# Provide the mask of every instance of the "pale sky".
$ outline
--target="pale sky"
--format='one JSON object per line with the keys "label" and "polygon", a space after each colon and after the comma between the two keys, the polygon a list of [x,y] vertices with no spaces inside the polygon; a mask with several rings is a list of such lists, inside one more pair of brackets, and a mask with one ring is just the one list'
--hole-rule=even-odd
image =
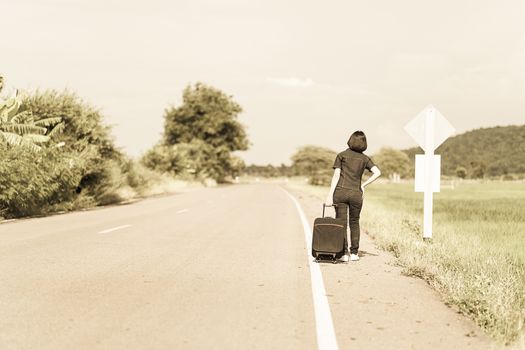
{"label": "pale sky", "polygon": [[245,109],[238,119],[246,126],[252,144],[250,150],[240,154],[248,164],[290,163],[289,158],[299,146],[310,144],[324,146],[339,151],[344,149],[349,135],[359,129],[367,133],[370,155],[384,145],[402,148],[416,145],[402,128],[427,105],[432,104],[461,132],[480,127],[525,123],[525,0],[476,1],[374,0],[309,1],[305,0],[159,0],[137,1],[97,0],[0,0],[2,31],[0,38],[0,70],[9,85],[24,89],[69,89],[100,109],[113,130],[118,145],[132,156],[138,156],[159,140],[163,127],[163,111],[170,105],[180,103],[183,87],[198,81],[213,85],[231,95]]}

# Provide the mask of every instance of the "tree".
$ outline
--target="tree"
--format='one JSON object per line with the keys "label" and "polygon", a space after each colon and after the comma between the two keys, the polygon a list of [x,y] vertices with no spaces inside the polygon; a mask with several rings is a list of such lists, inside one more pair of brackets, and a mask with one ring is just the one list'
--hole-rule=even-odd
{"label": "tree", "polygon": [[481,163],[472,163],[472,168],[471,177],[474,179],[481,179],[485,177],[486,169],[486,164],[483,162],[479,162]]}
{"label": "tree", "polygon": [[147,167],[156,171],[173,175],[179,174],[185,170],[186,166],[185,162],[186,160],[182,157],[181,152],[176,152],[178,151],[176,146],[170,146],[162,144],[158,144],[146,152],[140,161]]}
{"label": "tree", "polygon": [[243,172],[246,167],[246,165],[243,159],[235,155],[231,157],[231,167],[230,171],[233,178],[242,175]]}
{"label": "tree", "polygon": [[[61,117],[43,118],[35,121],[33,114],[30,111],[21,109],[22,105],[22,99],[16,89],[13,94],[6,98],[0,97],[0,138],[12,146],[23,146],[35,152],[41,149],[40,145],[49,141],[51,136],[58,133],[63,130],[64,125],[61,121]],[[0,93],[3,86],[3,78],[0,76]]]}
{"label": "tree", "polygon": [[[478,176],[498,176],[511,173],[525,173],[525,168],[521,165],[525,163],[525,125],[511,125],[511,126],[484,128],[469,131],[462,134],[451,137],[441,144],[436,150],[436,154],[441,154],[441,170],[444,175],[454,175],[457,167],[462,166],[466,168],[471,178],[475,169]],[[418,147],[405,150],[412,162],[414,159],[414,154],[420,154],[424,152]],[[485,162],[485,168],[479,165],[481,162]]]}
{"label": "tree", "polygon": [[37,120],[42,119],[60,117],[64,123],[65,131],[59,135],[56,135],[55,140],[58,142],[63,142],[65,149],[80,152],[86,151],[87,148],[91,148],[98,158],[107,159],[118,159],[122,157],[122,153],[115,145],[110,127],[104,124],[102,114],[94,107],[84,102],[75,94],[68,91],[59,92],[54,90],[49,90],[42,92],[38,91],[27,96],[23,102],[25,109],[31,112]]}
{"label": "tree", "polygon": [[78,185],[83,194],[91,197],[98,203],[105,204],[119,199],[110,193],[122,185],[123,174],[120,168],[125,162],[125,156],[115,145],[110,128],[103,123],[103,116],[96,108],[84,102],[75,94],[67,91],[61,92],[51,90],[42,92],[38,91],[27,96],[23,101],[24,109],[32,114],[36,120],[57,118],[61,118],[64,124],[63,133],[51,135],[52,141],[63,145],[60,149],[63,155],[69,158],[72,167],[81,169],[81,179]]}
{"label": "tree", "polygon": [[337,153],[334,151],[323,147],[315,146],[302,146],[292,157],[292,165],[298,175],[304,175],[309,176],[309,182],[314,185],[326,185],[330,183],[332,168]]}
{"label": "tree", "polygon": [[467,169],[465,167],[459,166],[456,169],[455,174],[456,172],[456,176],[462,179],[465,179],[467,175]]}
{"label": "tree", "polygon": [[164,116],[165,122],[163,141],[164,146],[177,146],[181,152],[191,152],[194,156],[188,160],[196,175],[211,177],[219,182],[223,182],[227,176],[234,176],[239,170],[241,164],[237,158],[232,156],[232,152],[246,150],[248,149],[248,139],[243,125],[236,119],[243,109],[231,97],[219,90],[201,83],[197,83],[193,86],[189,86],[184,90],[182,106],[168,108]]}
{"label": "tree", "polygon": [[392,148],[385,147],[380,149],[379,152],[374,155],[373,158],[374,163],[378,166],[383,174],[388,177],[392,176],[395,173],[399,174],[402,177],[409,177],[411,168],[411,163],[409,158],[406,153]]}
{"label": "tree", "polygon": [[211,147],[201,140],[193,140],[192,142],[186,143],[180,143],[172,145],[161,144],[157,145],[148,151],[142,159],[143,164],[150,168],[160,172],[183,176],[188,175],[199,178],[214,178],[218,177],[218,172],[229,172],[233,177],[234,168],[240,166],[237,159],[231,158],[231,168],[222,168],[223,164],[218,160],[217,156]]}
{"label": "tree", "polygon": [[[2,157],[0,164],[0,216],[16,217],[59,210],[69,210],[102,204],[107,204],[120,201],[134,190],[141,191],[149,180],[148,171],[144,171],[122,153],[115,145],[109,128],[103,124],[103,118],[97,109],[85,103],[75,95],[67,91],[61,93],[54,91],[37,92],[21,95],[16,91],[5,98],[0,97],[0,153]],[[0,75],[0,91],[2,90],[4,81]]]}
{"label": "tree", "polygon": [[37,152],[32,152],[23,147],[12,147],[0,143],[0,151],[2,155],[2,161],[0,161],[0,216],[11,218],[52,211],[54,206],[72,200],[76,197],[75,189],[82,176],[82,166],[71,166],[72,158],[65,154],[62,149],[53,147],[46,147]]}

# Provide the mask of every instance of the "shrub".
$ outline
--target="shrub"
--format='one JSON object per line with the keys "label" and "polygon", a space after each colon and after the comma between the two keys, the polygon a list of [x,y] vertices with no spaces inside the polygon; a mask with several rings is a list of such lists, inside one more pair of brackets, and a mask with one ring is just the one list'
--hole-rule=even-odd
{"label": "shrub", "polygon": [[403,152],[392,148],[385,147],[380,149],[380,151],[373,155],[373,159],[374,163],[381,169],[382,174],[386,177],[390,177],[394,174],[398,174],[404,178],[411,176],[411,165],[409,157]]}
{"label": "shrub", "polygon": [[36,120],[48,118],[55,118],[60,117],[64,124],[64,129],[62,133],[53,136],[54,142],[63,142],[64,146],[60,149],[71,157],[80,158],[85,162],[84,172],[81,180],[81,187],[94,194],[97,187],[103,186],[102,181],[107,178],[107,168],[111,166],[108,162],[124,160],[124,156],[115,145],[108,126],[103,123],[103,116],[96,108],[84,102],[76,95],[68,91],[60,92],[51,90],[42,92],[38,91],[28,95],[23,101],[23,109],[30,111]]}
{"label": "shrub", "polygon": [[316,186],[326,186],[330,185],[333,173],[332,172],[328,170],[329,171],[324,170],[326,171],[320,171],[313,175],[309,177],[309,184]]}
{"label": "shrub", "polygon": [[60,92],[50,90],[42,92],[38,91],[27,96],[24,102],[24,108],[31,112],[37,119],[60,117],[64,124],[64,129],[62,133],[53,136],[55,142],[60,142],[64,145],[61,150],[72,158],[81,160],[83,164],[81,176],[77,184],[83,197],[92,197],[97,204],[109,204],[125,199],[122,195],[122,189],[129,186],[126,170],[131,169],[130,160],[116,147],[108,126],[104,124],[102,114],[94,107],[84,102],[76,95],[68,91]]}
{"label": "shrub", "polygon": [[457,177],[462,178],[460,179],[464,179],[466,178],[468,173],[466,168],[461,166],[458,166],[455,171]]}
{"label": "shrub", "polygon": [[291,158],[293,163],[292,166],[297,175],[304,175],[308,176],[309,184],[319,186],[329,185],[333,174],[332,166],[337,153],[332,150],[323,147],[315,146],[303,146],[297,150]]}
{"label": "shrub", "polygon": [[50,210],[52,206],[61,202],[73,200],[77,195],[75,191],[82,174],[82,164],[76,164],[72,158],[58,149],[45,149],[37,153],[31,152],[23,148],[11,147],[1,143],[0,148],[4,157],[0,165],[0,215],[9,218],[44,213]]}

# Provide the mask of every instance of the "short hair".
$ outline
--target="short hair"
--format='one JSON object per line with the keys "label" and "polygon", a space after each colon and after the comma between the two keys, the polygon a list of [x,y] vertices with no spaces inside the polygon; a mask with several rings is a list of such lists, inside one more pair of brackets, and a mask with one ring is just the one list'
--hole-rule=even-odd
{"label": "short hair", "polygon": [[366,136],[363,131],[355,131],[350,137],[347,143],[350,149],[356,152],[362,153],[363,152],[367,149],[367,143]]}

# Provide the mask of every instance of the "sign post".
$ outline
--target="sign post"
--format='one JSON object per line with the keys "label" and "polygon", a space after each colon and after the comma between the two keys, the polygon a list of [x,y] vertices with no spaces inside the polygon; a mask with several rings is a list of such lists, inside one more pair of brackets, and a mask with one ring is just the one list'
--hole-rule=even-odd
{"label": "sign post", "polygon": [[405,126],[406,131],[418,144],[425,151],[425,155],[416,155],[415,164],[415,192],[424,192],[424,205],[423,238],[428,239],[432,238],[433,192],[440,192],[440,176],[441,160],[439,155],[434,155],[434,150],[450,136],[455,132],[455,128],[443,117],[435,107],[429,105]]}

